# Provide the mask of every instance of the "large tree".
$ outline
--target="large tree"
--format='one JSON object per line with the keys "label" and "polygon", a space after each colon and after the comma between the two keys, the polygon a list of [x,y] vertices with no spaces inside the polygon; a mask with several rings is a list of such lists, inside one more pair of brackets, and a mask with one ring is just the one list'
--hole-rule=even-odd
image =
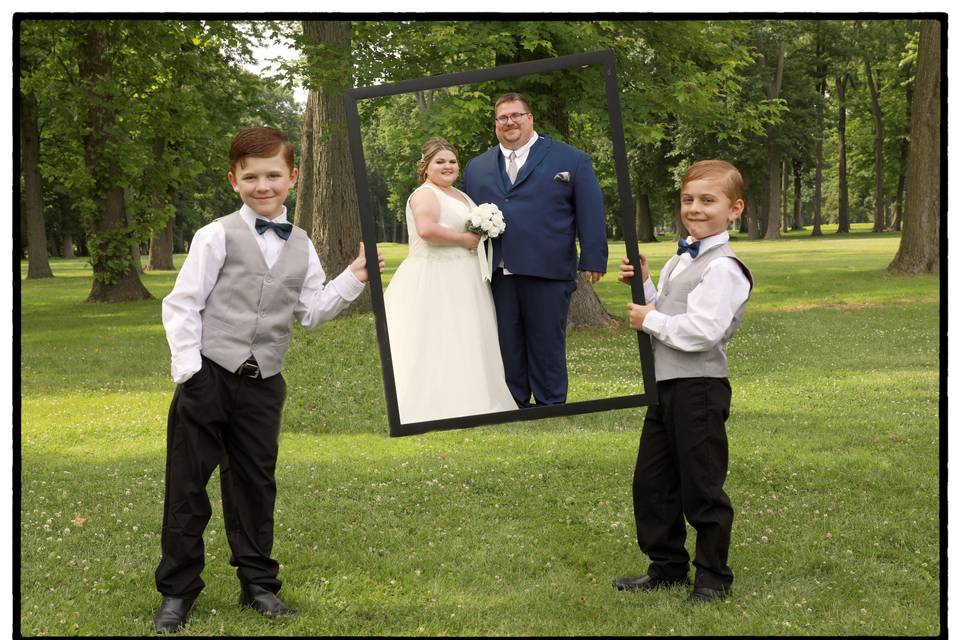
{"label": "large tree", "polygon": [[[53,277],[49,262],[40,167],[40,146],[39,113],[37,98],[29,82],[22,79],[19,93],[20,111],[21,171],[23,178],[23,196],[26,213],[28,244],[28,269],[27,278],[44,278]],[[28,72],[34,63],[32,58],[37,52],[28,45],[21,47],[21,69]]]}
{"label": "large tree", "polygon": [[41,165],[58,239],[69,249],[76,239],[82,250],[88,250],[95,277],[89,300],[112,302],[149,296],[139,279],[138,247],[151,238],[150,268],[172,268],[171,252],[195,228],[235,206],[235,197],[226,186],[226,150],[231,136],[241,127],[282,120],[286,131],[299,130],[299,125],[267,114],[278,99],[270,82],[244,71],[240,64],[251,60],[251,42],[261,39],[262,27],[257,23],[229,23],[214,21],[145,20],[27,21],[20,23],[21,44],[43,52],[28,84],[36,90],[41,122]]}
{"label": "large tree", "polygon": [[117,81],[118,71],[115,67],[119,49],[123,47],[124,34],[118,24],[100,21],[84,21],[74,26],[78,32],[77,50],[78,80],[81,97],[79,114],[85,128],[81,136],[86,171],[85,207],[90,223],[89,243],[94,275],[89,301],[106,302],[152,298],[140,280],[139,267],[132,262],[131,247],[138,241],[128,224],[122,171],[119,165],[118,115],[122,108],[118,103],[123,100]]}
{"label": "large tree", "polygon": [[[778,239],[780,235],[780,218],[781,210],[780,205],[782,186],[782,149],[781,144],[776,135],[776,129],[772,126],[768,128],[767,143],[768,160],[767,165],[767,189],[768,193],[767,210],[767,221],[765,239]],[[783,74],[785,50],[785,43],[781,36],[776,41],[772,76],[766,88],[766,96],[768,100],[774,101],[780,98],[780,93],[783,81]]]}
{"label": "large tree", "polygon": [[889,268],[894,271],[913,273],[940,273],[940,236],[941,138],[940,121],[941,99],[940,83],[941,57],[941,22],[934,20],[923,20],[921,24],[915,85],[913,96],[909,155],[907,164],[906,189],[902,237],[899,249]]}
{"label": "large tree", "polygon": [[[341,93],[353,84],[351,39],[352,27],[349,21],[309,21],[303,21],[302,45],[307,61],[307,84],[312,104],[312,120],[303,127],[310,130],[311,140],[304,139],[304,148],[311,144],[311,150],[303,152],[300,170],[301,178],[306,185],[312,185],[312,203],[309,198],[300,200],[303,206],[312,206],[312,211],[299,213],[312,219],[311,236],[324,269],[332,277],[345,269],[356,256],[361,239],[358,202],[346,129],[346,117]],[[365,289],[364,294],[349,307],[351,314],[370,309],[369,289]]]}

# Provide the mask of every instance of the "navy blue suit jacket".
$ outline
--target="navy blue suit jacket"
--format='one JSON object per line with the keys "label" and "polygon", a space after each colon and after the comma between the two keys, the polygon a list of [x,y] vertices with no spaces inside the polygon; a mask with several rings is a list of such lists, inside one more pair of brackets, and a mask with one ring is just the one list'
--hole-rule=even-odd
{"label": "navy blue suit jacket", "polygon": [[[588,155],[573,147],[541,135],[533,146],[513,185],[506,176],[503,158],[499,144],[469,161],[463,172],[462,189],[478,204],[495,203],[504,214],[506,229],[502,237],[494,240],[494,266],[502,259],[505,267],[510,273],[560,280],[574,280],[578,269],[606,273],[608,253],[604,207],[601,190]],[[576,243],[577,235],[580,239],[581,253],[578,266]],[[556,177],[562,171],[570,175],[568,183]]]}

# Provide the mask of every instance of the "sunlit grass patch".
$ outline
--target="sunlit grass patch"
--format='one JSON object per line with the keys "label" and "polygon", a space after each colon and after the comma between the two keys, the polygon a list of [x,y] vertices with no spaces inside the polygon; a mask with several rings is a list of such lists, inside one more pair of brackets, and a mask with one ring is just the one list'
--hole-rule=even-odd
{"label": "sunlit grass patch", "polygon": [[[281,434],[274,553],[281,564],[282,596],[303,613],[286,623],[262,618],[236,605],[239,588],[224,535],[217,474],[209,485],[214,513],[206,533],[206,584],[187,632],[198,635],[937,635],[940,631],[940,279],[887,274],[898,237],[859,231],[847,237],[750,242],[736,236],[733,247],[753,271],[757,285],[740,331],[729,346],[733,403],[728,429],[731,461],[725,486],[736,509],[729,560],[735,575],[733,598],[718,606],[691,608],[682,588],[635,595],[612,590],[612,578],[642,572],[648,563],[636,547],[630,489],[643,408],[389,439],[374,322],[370,314],[343,318],[310,332],[297,329],[284,370],[289,390]],[[156,300],[120,305],[87,305],[91,273],[81,260],[54,260],[52,281],[21,281],[20,572],[20,631],[25,635],[152,635],[151,620],[159,599],[151,577],[159,559],[167,411],[173,390],[158,301],[173,285],[175,272],[143,275]],[[575,331],[569,334],[570,370],[582,379],[584,396],[612,393],[640,382],[635,334],[621,325],[619,329]],[[623,320],[630,291],[609,273],[596,289],[610,312]],[[666,241],[644,247],[656,275],[676,246]],[[623,244],[611,243],[610,271],[616,272]],[[406,247],[386,247],[391,270]]]}

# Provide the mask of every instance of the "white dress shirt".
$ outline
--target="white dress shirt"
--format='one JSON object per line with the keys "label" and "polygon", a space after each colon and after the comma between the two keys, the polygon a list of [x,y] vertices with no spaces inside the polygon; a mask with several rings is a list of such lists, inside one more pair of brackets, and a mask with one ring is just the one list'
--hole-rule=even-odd
{"label": "white dress shirt", "polygon": [[530,140],[521,147],[513,150],[507,148],[500,144],[500,148],[505,160],[505,166],[509,166],[509,157],[511,153],[515,153],[515,161],[518,173],[529,156],[530,150],[539,138],[539,135],[533,130]]}
{"label": "white dress shirt", "polygon": [[[750,284],[740,267],[732,257],[714,260],[704,271],[702,281],[688,295],[686,313],[672,316],[653,310],[646,315],[642,329],[647,333],[669,346],[682,351],[693,352],[709,350],[719,342],[730,325],[736,312],[749,296]],[[679,275],[693,261],[688,251],[672,258],[660,273],[666,273],[672,260],[677,262],[669,277]],[[710,248],[728,242],[730,233],[725,232],[700,240],[700,255]],[[658,294],[662,291],[665,281],[661,275],[659,288],[655,288],[650,277],[644,283],[644,294],[648,304],[656,302]],[[692,242],[693,238],[688,236],[687,241]]]}
{"label": "white dress shirt", "polygon": [[[177,384],[183,383],[201,368],[201,345],[202,323],[200,314],[217,280],[226,256],[225,230],[218,220],[198,229],[191,243],[189,252],[179,273],[174,288],[162,302],[162,319],[171,353],[171,374]],[[312,242],[308,242],[308,264],[300,296],[293,310],[294,315],[303,326],[311,329],[335,316],[362,293],[364,286],[349,268],[325,285],[326,276]],[[245,205],[240,209],[240,216],[249,227],[268,267],[273,267],[285,243],[272,229],[260,234],[255,231],[255,220],[262,217]],[[272,222],[286,223],[286,207]]]}

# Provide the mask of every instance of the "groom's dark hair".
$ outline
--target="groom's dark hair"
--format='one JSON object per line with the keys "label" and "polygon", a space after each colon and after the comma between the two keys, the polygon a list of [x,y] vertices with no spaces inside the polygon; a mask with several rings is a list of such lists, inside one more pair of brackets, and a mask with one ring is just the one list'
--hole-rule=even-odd
{"label": "groom's dark hair", "polygon": [[530,104],[524,96],[516,92],[508,92],[499,97],[495,104],[495,111],[501,103],[510,102],[518,101],[523,103],[528,112],[531,111]]}

